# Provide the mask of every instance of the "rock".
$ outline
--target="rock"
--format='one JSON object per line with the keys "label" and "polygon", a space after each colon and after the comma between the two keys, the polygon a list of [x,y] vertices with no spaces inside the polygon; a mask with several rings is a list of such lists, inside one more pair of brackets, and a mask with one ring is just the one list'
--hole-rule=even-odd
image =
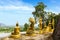
{"label": "rock", "polygon": [[53,40],[60,40],[60,19],[59,17],[55,28],[52,36],[53,38]]}

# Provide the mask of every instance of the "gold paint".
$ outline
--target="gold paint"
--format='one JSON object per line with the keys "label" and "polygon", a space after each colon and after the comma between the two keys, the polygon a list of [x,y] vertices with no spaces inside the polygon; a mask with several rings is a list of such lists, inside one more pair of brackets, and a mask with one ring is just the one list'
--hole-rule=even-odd
{"label": "gold paint", "polygon": [[20,38],[21,37],[20,32],[20,27],[19,26],[17,21],[16,26],[14,29],[14,30],[11,34],[10,38]]}
{"label": "gold paint", "polygon": [[42,17],[40,17],[39,24],[39,30],[40,28],[39,33],[39,34],[43,34],[42,23]]}
{"label": "gold paint", "polygon": [[52,27],[53,25],[52,33],[54,30],[54,17],[52,20]]}
{"label": "gold paint", "polygon": [[34,29],[35,20],[32,18],[29,19],[29,20],[31,24],[30,25],[30,26],[27,30],[26,35],[29,36],[35,36]]}
{"label": "gold paint", "polygon": [[52,32],[51,23],[51,21],[49,21],[49,23],[46,29],[46,31],[47,33]]}

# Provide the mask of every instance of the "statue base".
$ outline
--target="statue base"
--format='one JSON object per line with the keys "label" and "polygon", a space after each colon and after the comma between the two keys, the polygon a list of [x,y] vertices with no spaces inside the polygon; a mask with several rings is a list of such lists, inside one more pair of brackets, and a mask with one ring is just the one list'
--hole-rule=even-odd
{"label": "statue base", "polygon": [[26,34],[26,36],[36,36],[36,34]]}
{"label": "statue base", "polygon": [[12,35],[8,38],[20,38],[21,37],[20,34],[18,35]]}
{"label": "statue base", "polygon": [[39,34],[43,34],[43,30],[40,30]]}

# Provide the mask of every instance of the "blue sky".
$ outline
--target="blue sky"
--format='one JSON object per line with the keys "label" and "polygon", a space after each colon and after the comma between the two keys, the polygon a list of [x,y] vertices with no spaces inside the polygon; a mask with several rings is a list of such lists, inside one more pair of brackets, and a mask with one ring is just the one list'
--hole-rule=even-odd
{"label": "blue sky", "polygon": [[60,9],[60,0],[0,0],[0,23],[3,23],[7,25],[16,25],[14,24],[18,21],[20,25],[23,25],[24,23],[28,23],[29,18],[34,16],[32,14],[32,13],[35,9],[34,8],[35,4],[36,6],[38,2],[43,2],[46,6],[47,4],[47,8],[44,10],[49,11],[50,11],[54,12],[59,13]]}

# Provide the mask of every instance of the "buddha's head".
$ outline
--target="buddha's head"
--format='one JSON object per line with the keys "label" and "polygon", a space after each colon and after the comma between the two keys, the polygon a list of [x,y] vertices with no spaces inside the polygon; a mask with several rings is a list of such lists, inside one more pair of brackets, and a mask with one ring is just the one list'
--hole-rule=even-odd
{"label": "buddha's head", "polygon": [[17,21],[16,26],[19,26],[18,22]]}
{"label": "buddha's head", "polygon": [[35,23],[35,19],[30,17],[29,20],[31,23]]}
{"label": "buddha's head", "polygon": [[40,24],[42,21],[42,17],[40,17],[39,22]]}
{"label": "buddha's head", "polygon": [[51,22],[50,20],[48,26],[51,26]]}

